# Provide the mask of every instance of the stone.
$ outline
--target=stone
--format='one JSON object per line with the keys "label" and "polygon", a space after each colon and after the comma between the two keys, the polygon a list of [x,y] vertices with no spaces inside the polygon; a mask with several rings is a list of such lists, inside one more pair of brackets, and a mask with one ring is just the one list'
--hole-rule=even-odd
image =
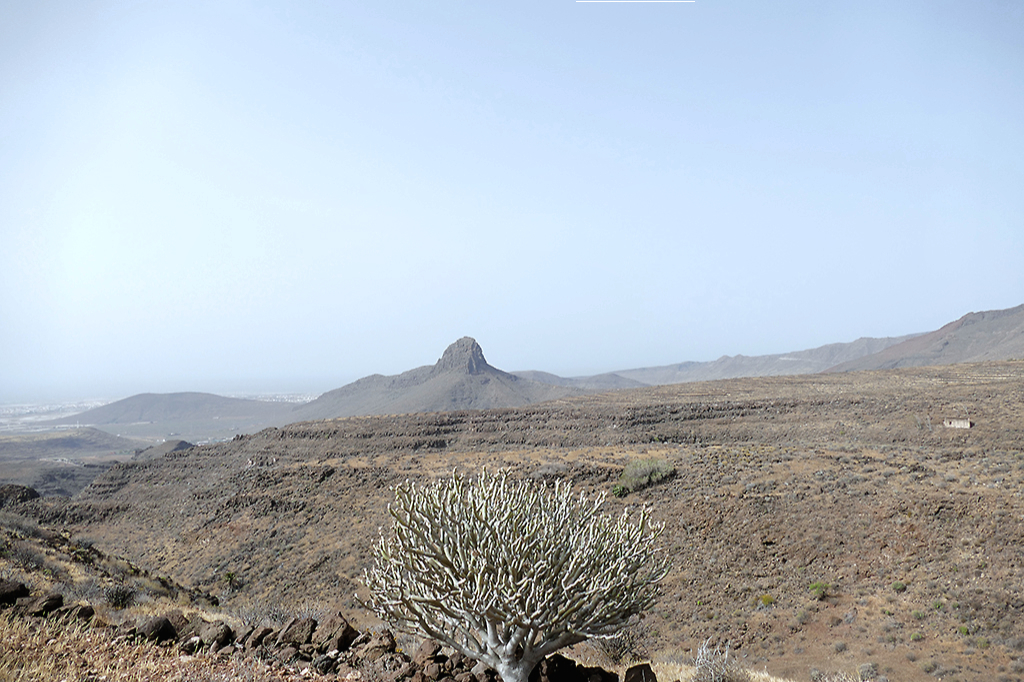
{"label": "stone", "polygon": [[182,642],[181,649],[184,653],[191,655],[196,653],[201,648],[203,643],[201,637],[195,635]]}
{"label": "stone", "polygon": [[531,682],[579,682],[586,679],[580,676],[576,662],[559,654],[555,653],[542,660],[530,675]]}
{"label": "stone", "polygon": [[317,673],[324,675],[334,672],[337,666],[337,660],[326,655],[321,655],[315,658],[314,658],[310,666]]}
{"label": "stone", "polygon": [[367,662],[371,662],[381,658],[384,654],[393,652],[397,649],[397,644],[392,633],[385,629],[371,637],[369,641],[359,649],[358,654],[361,659]]}
{"label": "stone", "polygon": [[426,679],[435,682],[441,678],[443,671],[441,666],[439,663],[431,661],[426,664],[423,668],[423,674]]}
{"label": "stone", "polygon": [[235,643],[239,648],[243,647],[247,639],[254,631],[254,627],[250,626],[244,626],[240,631],[236,633],[235,639]]}
{"label": "stone", "polygon": [[273,628],[267,627],[258,627],[253,632],[245,641],[245,647],[248,649],[253,649],[262,645],[267,641],[274,632]]}
{"label": "stone", "polygon": [[201,639],[204,646],[208,647],[212,651],[217,651],[233,641],[233,633],[230,627],[222,621],[215,621],[211,623],[205,623],[199,630],[197,634]]}
{"label": "stone", "polygon": [[644,663],[633,666],[626,670],[623,678],[623,682],[657,682],[657,678],[649,663]]}
{"label": "stone", "polygon": [[67,622],[80,621],[86,622],[92,619],[95,614],[94,608],[88,604],[72,604],[65,605],[54,611],[49,617]]}
{"label": "stone", "polygon": [[612,672],[607,671],[599,667],[586,667],[578,666],[577,671],[583,682],[619,682],[619,678],[617,674]]}
{"label": "stone", "polygon": [[161,641],[177,639],[177,633],[174,627],[166,616],[155,616],[144,622],[138,629],[138,635],[149,641]]}
{"label": "stone", "polygon": [[26,611],[26,615],[37,617],[42,616],[46,616],[63,606],[63,596],[59,593],[49,593],[40,597],[27,606]]}
{"label": "stone", "polygon": [[29,589],[23,584],[18,582],[4,580],[0,580],[0,605],[15,605],[19,599],[28,597],[30,593]]}
{"label": "stone", "polygon": [[455,651],[450,658],[450,667],[452,671],[461,670],[465,669],[469,667],[468,663],[469,659],[459,651]]}
{"label": "stone", "polygon": [[436,656],[441,652],[442,648],[441,644],[431,639],[425,639],[418,648],[416,652],[412,657],[412,661],[416,666],[423,667],[427,664],[433,661]]}
{"label": "stone", "polygon": [[332,650],[345,651],[349,649],[360,634],[347,622],[340,610],[336,609],[327,619],[317,627],[313,637],[313,641],[319,651],[325,652]]}
{"label": "stone", "polygon": [[166,617],[173,627],[180,638],[184,639],[190,637],[195,634],[194,627],[190,632],[190,620],[179,610],[175,610],[165,614]]}
{"label": "stone", "polygon": [[317,626],[316,620],[312,618],[305,618],[297,619],[293,618],[283,627],[277,638],[277,642],[279,646],[291,644],[300,645],[306,644],[311,642],[312,636]]}

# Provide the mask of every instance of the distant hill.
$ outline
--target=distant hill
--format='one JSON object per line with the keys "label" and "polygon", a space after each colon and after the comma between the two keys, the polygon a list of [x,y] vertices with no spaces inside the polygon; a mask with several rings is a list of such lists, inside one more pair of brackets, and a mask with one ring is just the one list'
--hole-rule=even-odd
{"label": "distant hill", "polygon": [[92,425],[129,424],[152,422],[175,422],[215,418],[232,418],[264,416],[273,417],[286,412],[290,406],[277,403],[224,397],[207,393],[189,392],[162,394],[146,393],[136,395],[71,416],[47,422],[54,425],[88,424]]}
{"label": "distant hill", "polygon": [[164,394],[139,394],[65,418],[41,423],[45,425],[90,425],[123,435],[151,440],[184,439],[193,442],[225,439],[241,433],[250,433],[272,425],[280,425],[296,419],[288,418],[294,405],[286,403],[230,398],[200,392],[184,392]]}
{"label": "distant hill", "polygon": [[79,428],[52,432],[23,434],[0,435],[0,462],[22,459],[36,459],[44,457],[52,459],[76,459],[86,456],[119,452],[133,453],[146,447],[144,443],[129,439],[118,437],[94,428]]}
{"label": "distant hill", "polygon": [[937,365],[1024,358],[1024,304],[1010,309],[970,313],[932,332],[917,336],[869,355],[837,364],[829,368],[828,372],[839,372]]}
{"label": "distant hill", "polygon": [[463,337],[448,347],[435,365],[421,367],[393,376],[372,375],[324,394],[312,402],[294,409],[291,421],[322,419],[363,415],[398,414],[507,407],[515,407],[578,394],[581,390],[568,386],[557,386],[530,380],[496,369],[488,364],[478,343],[470,337]]}
{"label": "distant hill", "polygon": [[6,434],[0,435],[0,484],[13,484],[32,487],[44,496],[72,496],[87,485],[114,462],[128,460],[145,446],[144,442],[118,437],[95,428],[60,429],[46,433]]}
{"label": "distant hill", "polygon": [[568,379],[544,372],[516,372],[519,376],[554,385],[570,386],[585,390],[612,390],[651,385],[664,385],[724,379],[805,374],[821,372],[837,364],[869,355],[912,338],[908,336],[887,338],[862,338],[853,342],[830,344],[813,349],[773,355],[753,356],[725,356],[710,362],[684,362],[670,365],[624,370],[593,376]]}
{"label": "distant hill", "polygon": [[565,378],[551,373],[539,371],[516,371],[514,375],[524,379],[546,384],[575,388],[586,391],[603,390],[615,390],[642,387],[648,385],[633,379],[628,379],[616,373],[606,373],[597,375],[571,378]]}

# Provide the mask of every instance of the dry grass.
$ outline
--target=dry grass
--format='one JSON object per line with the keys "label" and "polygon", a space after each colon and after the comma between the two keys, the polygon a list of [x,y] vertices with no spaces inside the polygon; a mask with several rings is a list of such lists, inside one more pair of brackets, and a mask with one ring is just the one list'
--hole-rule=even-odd
{"label": "dry grass", "polygon": [[181,655],[176,648],[137,643],[115,638],[110,630],[73,625],[63,625],[48,621],[32,621],[5,615],[0,618],[0,680],[7,682],[155,682],[290,682],[304,678],[296,672],[272,668],[267,664],[253,658]]}

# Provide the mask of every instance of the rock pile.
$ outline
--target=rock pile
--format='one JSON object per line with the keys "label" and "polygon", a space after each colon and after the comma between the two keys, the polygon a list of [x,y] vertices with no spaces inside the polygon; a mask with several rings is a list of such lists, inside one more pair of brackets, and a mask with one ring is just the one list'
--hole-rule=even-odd
{"label": "rock pile", "polygon": [[[322,623],[311,617],[294,618],[278,629],[263,626],[234,629],[224,620],[207,620],[197,615],[187,616],[179,610],[111,626],[113,638],[125,641],[150,642],[165,646],[175,646],[187,655],[250,656],[311,674],[328,675],[349,679],[365,678],[390,682],[500,682],[495,671],[456,652],[448,653],[434,640],[425,640],[411,657],[399,650],[393,633],[387,630],[359,632],[350,625],[340,610],[335,609]],[[0,580],[0,609],[10,608],[16,615],[29,618],[46,618],[68,623],[91,622],[96,614],[89,604],[65,604],[60,593],[33,594],[21,583]],[[558,654],[553,654],[539,664],[531,676],[531,682],[619,682],[618,675],[598,667],[586,667]],[[627,671],[624,682],[658,682],[648,665],[638,665]]]}

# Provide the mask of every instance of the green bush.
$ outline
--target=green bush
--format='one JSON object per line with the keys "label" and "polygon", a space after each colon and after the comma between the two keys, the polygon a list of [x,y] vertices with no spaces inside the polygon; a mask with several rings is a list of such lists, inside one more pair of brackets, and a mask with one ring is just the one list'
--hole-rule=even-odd
{"label": "green bush", "polygon": [[612,487],[612,493],[617,497],[624,497],[630,493],[640,490],[672,477],[676,472],[675,467],[666,459],[651,458],[653,459],[636,460],[629,463],[622,472],[617,483]]}
{"label": "green bush", "polygon": [[818,581],[810,584],[808,588],[816,600],[823,600],[828,596],[828,592],[830,585],[826,583]]}

